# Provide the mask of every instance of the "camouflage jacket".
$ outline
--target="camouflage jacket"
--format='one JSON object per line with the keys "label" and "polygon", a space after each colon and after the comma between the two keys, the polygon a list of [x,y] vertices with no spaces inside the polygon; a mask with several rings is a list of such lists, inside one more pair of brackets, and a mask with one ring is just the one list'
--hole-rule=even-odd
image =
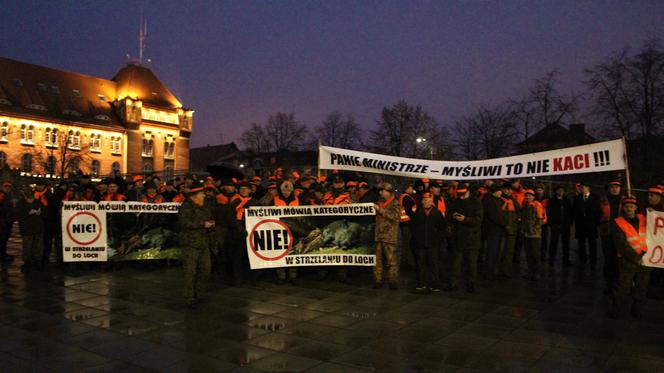
{"label": "camouflage jacket", "polygon": [[376,210],[375,242],[381,242],[395,244],[397,243],[399,229],[400,215],[400,205],[398,199],[393,196],[387,201],[383,202],[379,202],[379,205],[384,207]]}
{"label": "camouflage jacket", "polygon": [[178,215],[178,224],[177,222],[179,245],[184,250],[189,250],[193,249],[200,250],[210,248],[210,240],[212,236],[213,229],[207,229],[203,226],[205,221],[214,220],[210,208],[205,205],[201,206],[196,205],[188,197],[180,207]]}
{"label": "camouflage jacket", "polygon": [[538,201],[527,202],[525,201],[520,211],[521,225],[521,230],[525,237],[534,238],[540,238],[542,235],[542,226],[545,222],[546,218],[545,219],[544,209]]}

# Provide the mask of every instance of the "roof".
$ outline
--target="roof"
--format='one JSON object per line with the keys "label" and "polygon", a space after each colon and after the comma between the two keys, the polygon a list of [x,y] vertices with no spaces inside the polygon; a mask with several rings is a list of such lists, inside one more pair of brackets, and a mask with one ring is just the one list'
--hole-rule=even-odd
{"label": "roof", "polygon": [[58,70],[0,57],[0,112],[11,113],[28,116],[46,117],[58,120],[85,122],[105,126],[122,128],[120,119],[115,113],[110,103],[116,96],[116,82],[72,72]]}
{"label": "roof", "polygon": [[112,79],[117,85],[117,97],[122,98],[126,97],[137,98],[145,104],[161,107],[173,108],[182,108],[181,104],[165,85],[159,80],[151,70],[145,67],[131,64],[128,64],[117,73]]}
{"label": "roof", "polygon": [[537,144],[553,144],[558,143],[579,144],[585,144],[593,142],[594,138],[585,132],[583,124],[574,124],[570,125],[570,130],[558,124],[552,124],[547,125],[542,129],[534,134],[518,145],[523,146]]}
{"label": "roof", "polygon": [[216,162],[222,158],[240,151],[234,142],[230,143],[196,148],[190,148],[190,164],[192,170],[205,170],[207,166]]}

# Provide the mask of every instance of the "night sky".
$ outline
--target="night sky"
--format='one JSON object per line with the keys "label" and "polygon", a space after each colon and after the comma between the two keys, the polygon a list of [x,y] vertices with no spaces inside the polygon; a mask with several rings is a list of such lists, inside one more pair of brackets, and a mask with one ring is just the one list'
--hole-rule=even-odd
{"label": "night sky", "polygon": [[483,103],[491,104],[522,95],[533,80],[558,67],[562,74],[562,90],[582,90],[583,69],[627,45],[638,48],[646,38],[657,37],[664,42],[664,1],[595,1],[506,1],[500,2],[460,1],[351,1],[300,1],[247,2],[193,1],[184,2],[90,1],[4,1],[0,7],[0,55],[41,65],[109,78],[126,63],[126,54],[138,55],[137,38],[141,7],[148,22],[147,56],[153,60],[152,68],[185,106],[196,110],[192,146],[233,141],[252,122],[264,123],[270,113],[294,111],[300,120],[315,126],[332,110],[353,114],[364,128],[372,127],[382,108],[401,99],[420,104],[445,125]]}

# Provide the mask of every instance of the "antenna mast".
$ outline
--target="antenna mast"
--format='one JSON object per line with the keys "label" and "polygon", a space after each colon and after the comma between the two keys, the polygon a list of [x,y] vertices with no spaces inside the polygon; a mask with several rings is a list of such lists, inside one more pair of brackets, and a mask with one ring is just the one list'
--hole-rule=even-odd
{"label": "antenna mast", "polygon": [[147,20],[144,19],[142,12],[141,13],[141,23],[139,27],[139,64],[143,66],[143,58],[145,47],[145,41],[147,34]]}

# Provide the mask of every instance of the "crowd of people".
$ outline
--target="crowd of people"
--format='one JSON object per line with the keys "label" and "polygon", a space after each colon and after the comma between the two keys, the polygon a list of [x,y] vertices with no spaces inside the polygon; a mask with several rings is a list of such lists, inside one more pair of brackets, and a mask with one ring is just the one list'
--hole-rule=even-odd
{"label": "crowd of people", "polygon": [[[257,176],[241,180],[209,177],[201,180],[192,174],[164,182],[156,176],[135,176],[130,179],[110,178],[94,183],[87,179],[50,185],[42,179],[29,186],[18,187],[14,192],[12,182],[4,181],[0,193],[0,260],[7,262],[14,260],[5,250],[14,221],[18,221],[23,243],[23,271],[44,269],[54,252],[57,262],[61,262],[60,206],[63,201],[139,201],[147,203],[182,202],[176,224],[185,280],[185,299],[194,308],[202,296],[204,286],[211,272],[221,273],[236,284],[246,280],[254,282],[262,271],[249,269],[244,220],[244,209],[253,206],[337,205],[355,203],[373,203],[375,207],[375,243],[376,265],[373,270],[374,288],[398,288],[400,269],[412,269],[416,274],[416,292],[458,291],[462,282],[467,292],[477,292],[478,276],[493,282],[511,278],[515,273],[513,266],[525,255],[527,265],[526,280],[537,281],[543,276],[545,266],[568,268],[576,265],[594,271],[598,264],[598,245],[602,250],[605,293],[613,297],[612,316],[623,317],[628,314],[639,318],[648,286],[651,269],[642,265],[641,258],[647,249],[645,238],[645,214],[649,209],[663,211],[664,184],[647,189],[647,199],[640,204],[632,195],[627,195],[619,181],[610,181],[601,195],[585,183],[576,184],[569,190],[563,185],[554,186],[548,195],[544,184],[534,184],[532,189],[526,187],[518,180],[488,180],[471,184],[422,179],[407,183],[398,190],[392,185],[379,179],[372,183],[361,175],[332,173],[329,177],[306,175],[278,169],[265,180]],[[297,282],[297,268],[276,269],[277,282],[281,284]],[[348,281],[348,268],[340,267],[336,269],[337,280]],[[577,255],[574,259],[570,249],[573,231],[577,244]],[[323,280],[330,274],[328,270],[318,269],[318,277]]]}

